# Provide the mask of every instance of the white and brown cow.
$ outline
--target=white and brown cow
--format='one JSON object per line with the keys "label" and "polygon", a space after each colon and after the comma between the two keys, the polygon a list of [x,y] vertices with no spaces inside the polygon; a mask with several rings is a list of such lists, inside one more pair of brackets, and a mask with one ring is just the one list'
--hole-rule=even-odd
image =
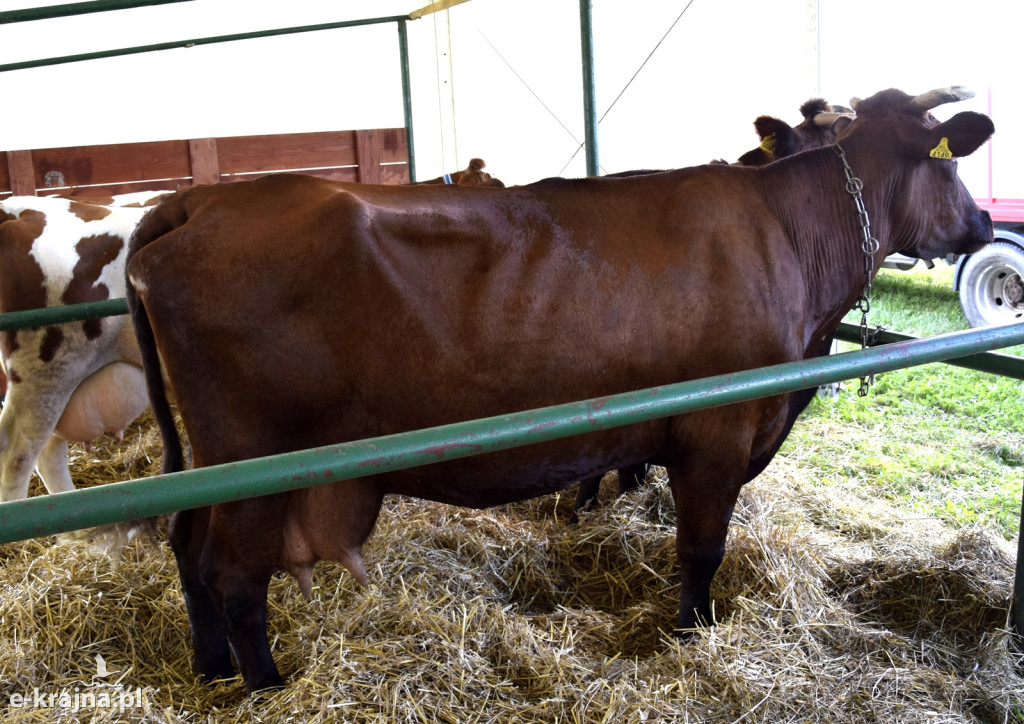
{"label": "white and brown cow", "polygon": [[[106,432],[120,436],[148,405],[137,343],[126,315],[0,332],[0,360],[6,373],[4,406],[0,415],[0,501],[26,498],[32,472],[36,467],[48,491],[59,492],[74,488],[67,464],[68,441],[88,443]],[[147,209],[146,202],[155,202],[163,192],[146,192],[86,200],[57,197],[14,196],[0,201],[0,313],[119,298],[125,296],[124,267],[127,240]]]}

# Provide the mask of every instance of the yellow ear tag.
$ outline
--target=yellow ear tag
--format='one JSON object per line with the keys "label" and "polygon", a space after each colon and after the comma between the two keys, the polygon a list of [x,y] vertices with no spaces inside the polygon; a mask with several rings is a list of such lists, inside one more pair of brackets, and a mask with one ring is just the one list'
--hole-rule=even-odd
{"label": "yellow ear tag", "polygon": [[773,153],[776,146],[776,141],[775,134],[773,133],[763,139],[760,145],[761,149],[768,153]]}
{"label": "yellow ear tag", "polygon": [[937,146],[930,151],[929,157],[947,160],[952,160],[954,157],[948,146],[948,138],[942,137]]}

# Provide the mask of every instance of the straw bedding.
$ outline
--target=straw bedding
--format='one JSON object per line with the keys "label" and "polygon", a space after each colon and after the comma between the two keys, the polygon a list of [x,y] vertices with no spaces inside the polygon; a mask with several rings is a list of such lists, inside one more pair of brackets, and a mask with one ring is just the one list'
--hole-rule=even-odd
{"label": "straw bedding", "polygon": [[[986,530],[950,531],[934,520],[914,520],[842,486],[823,490],[793,461],[780,457],[743,493],[713,592],[719,624],[682,643],[670,635],[677,606],[673,507],[663,477],[616,501],[607,485],[599,508],[570,525],[572,492],[480,512],[411,500],[390,498],[365,555],[371,584],[362,589],[336,564],[319,564],[312,601],[303,599],[294,580],[275,577],[270,590],[270,639],[287,687],[281,691],[247,698],[239,678],[213,686],[199,684],[191,672],[190,634],[173,558],[159,529],[155,538],[137,537],[107,556],[80,540],[56,545],[53,538],[1,546],[0,709],[8,722],[92,721],[199,722],[624,722],[1024,722],[1024,684],[1006,644],[1013,571],[1012,546]],[[160,441],[147,422],[134,427],[125,444],[76,454],[74,477],[102,482],[155,473]],[[109,693],[113,705],[62,708],[32,706],[35,693]],[[123,711],[115,702],[124,691],[135,697]],[[28,699],[21,707],[11,706],[12,695]]]}

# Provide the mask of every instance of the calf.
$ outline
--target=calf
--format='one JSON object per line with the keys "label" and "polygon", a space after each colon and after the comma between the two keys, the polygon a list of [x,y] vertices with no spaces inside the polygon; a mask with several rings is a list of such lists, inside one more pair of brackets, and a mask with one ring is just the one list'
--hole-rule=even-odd
{"label": "calf", "polygon": [[469,161],[469,166],[463,171],[459,171],[429,180],[416,183],[434,185],[439,184],[465,186],[478,186],[504,188],[504,183],[483,170],[486,162],[479,158],[474,158]]}
{"label": "calf", "polygon": [[[36,466],[47,489],[54,493],[73,489],[67,461],[67,441],[89,442],[106,432],[121,437],[124,430],[148,405],[138,348],[128,317],[123,316],[0,332],[0,360],[6,372],[6,397],[0,417],[0,501],[26,498],[31,473]],[[14,196],[0,202],[0,313],[118,298],[125,296],[124,263],[129,235],[158,193],[148,192],[98,200],[84,200],[55,197]]]}
{"label": "calf", "polygon": [[821,98],[812,98],[800,106],[803,122],[794,127],[779,119],[769,116],[759,116],[754,122],[755,129],[761,141],[758,147],[741,155],[736,164],[747,166],[762,166],[803,151],[832,144],[838,135],[853,119],[853,111],[839,106],[832,106]]}
{"label": "calf", "polygon": [[[851,172],[863,181],[862,200],[879,243],[877,259],[896,251],[922,258],[975,251],[992,239],[991,219],[972,200],[949,157],[970,154],[993,133],[988,117],[965,111],[938,125],[928,110],[960,95],[948,90],[915,97],[889,89],[858,103],[857,116],[832,147],[809,151],[761,168],[712,165],[627,178],[552,179],[494,194],[426,186],[365,187],[298,176],[274,176],[245,183],[191,188],[167,197],[138,227],[130,244],[128,294],[154,409],[165,445],[164,471],[181,470],[184,461],[161,379],[161,359],[198,467],[365,438],[793,361],[817,354],[868,283],[857,205],[846,188]],[[232,652],[250,691],[282,685],[266,635],[267,587],[274,570],[288,570],[308,595],[315,561],[338,560],[362,583],[367,579],[360,548],[375,525],[384,494],[400,494],[471,507],[486,507],[557,491],[598,472],[649,461],[665,467],[675,502],[680,580],[679,630],[711,620],[710,583],[721,562],[730,518],[741,486],[762,471],[777,451],[796,416],[793,395],[779,395],[546,443],[178,513],[169,528],[192,628],[198,670],[210,679],[232,674]]]}

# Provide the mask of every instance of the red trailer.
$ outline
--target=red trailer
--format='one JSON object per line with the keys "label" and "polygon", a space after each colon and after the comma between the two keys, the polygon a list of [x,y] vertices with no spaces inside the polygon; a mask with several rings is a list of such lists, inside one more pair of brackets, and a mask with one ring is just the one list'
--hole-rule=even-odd
{"label": "red trailer", "polygon": [[979,205],[991,213],[995,228],[995,241],[975,254],[964,256],[957,260],[953,288],[958,292],[963,313],[972,326],[979,326],[1017,322],[1024,318],[1024,199],[1008,199],[989,198],[977,200]]}

